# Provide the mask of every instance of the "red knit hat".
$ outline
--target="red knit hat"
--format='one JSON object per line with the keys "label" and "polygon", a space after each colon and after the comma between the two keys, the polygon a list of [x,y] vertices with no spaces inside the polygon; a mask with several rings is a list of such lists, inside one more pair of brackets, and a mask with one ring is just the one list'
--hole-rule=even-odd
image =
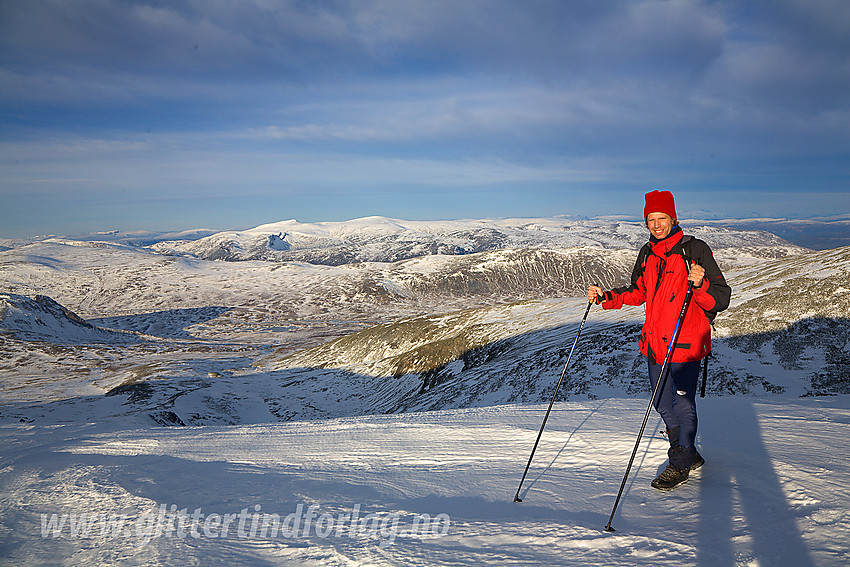
{"label": "red knit hat", "polygon": [[645,194],[644,220],[650,214],[656,212],[665,213],[675,220],[678,218],[675,209],[674,197],[670,191],[660,191],[656,190]]}

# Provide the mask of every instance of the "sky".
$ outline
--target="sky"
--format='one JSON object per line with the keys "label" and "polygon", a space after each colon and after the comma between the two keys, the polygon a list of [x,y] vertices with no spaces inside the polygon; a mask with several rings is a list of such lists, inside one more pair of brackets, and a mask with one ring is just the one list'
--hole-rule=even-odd
{"label": "sky", "polygon": [[410,220],[508,217],[641,215],[645,191],[673,190],[681,218],[805,217],[850,214],[850,4],[844,0],[700,1],[410,0],[317,1],[271,0],[220,1],[2,0],[0,14],[0,238],[120,230],[238,229],[281,220],[331,221],[378,215]]}

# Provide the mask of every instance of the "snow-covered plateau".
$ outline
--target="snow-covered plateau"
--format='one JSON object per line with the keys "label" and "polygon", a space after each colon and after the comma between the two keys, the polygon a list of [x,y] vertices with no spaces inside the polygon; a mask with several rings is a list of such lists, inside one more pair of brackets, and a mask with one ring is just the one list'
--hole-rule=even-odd
{"label": "snow-covered plateau", "polygon": [[517,502],[512,501],[587,305],[583,295],[589,283],[611,286],[626,282],[647,229],[627,220],[554,218],[419,222],[374,217],[341,223],[274,223],[244,231],[188,231],[161,236],[108,233],[103,237],[0,240],[0,564],[27,565],[840,565],[850,563],[850,467],[846,459],[850,442],[850,247],[809,251],[768,233],[690,221],[683,229],[709,243],[733,290],[732,305],[717,318],[698,442],[707,462],[684,486],[665,494],[648,487],[667,460],[661,422],[653,412],[610,532],[605,527],[649,400],[644,364],[635,345],[644,310],[591,308]]}

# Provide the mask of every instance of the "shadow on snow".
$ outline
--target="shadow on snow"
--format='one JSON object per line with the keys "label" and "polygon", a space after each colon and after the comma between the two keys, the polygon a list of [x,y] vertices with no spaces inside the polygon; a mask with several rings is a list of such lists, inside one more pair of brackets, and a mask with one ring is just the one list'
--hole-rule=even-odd
{"label": "shadow on snow", "polygon": [[89,319],[88,322],[96,326],[105,328],[139,332],[144,334],[166,338],[193,338],[191,334],[185,329],[193,325],[208,322],[231,310],[230,308],[221,306],[207,306],[196,308],[174,309],[131,315]]}

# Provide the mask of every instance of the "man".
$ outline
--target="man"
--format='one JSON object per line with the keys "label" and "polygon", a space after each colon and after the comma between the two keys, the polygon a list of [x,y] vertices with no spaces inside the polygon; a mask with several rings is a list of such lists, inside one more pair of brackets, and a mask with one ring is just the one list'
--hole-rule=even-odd
{"label": "man", "polygon": [[669,490],[687,480],[690,472],[705,463],[695,446],[697,427],[696,394],[701,360],[711,352],[711,323],[716,313],[728,308],[731,292],[707,244],[700,240],[684,234],[678,224],[673,195],[668,191],[653,191],[645,195],[644,219],[650,234],[648,243],[641,249],[631,277],[631,284],[605,292],[597,286],[589,286],[588,301],[600,303],[604,309],[620,309],[624,304],[638,306],[646,303],[646,316],[639,340],[640,350],[647,359],[651,385],[654,391],[689,285],[693,285],[692,300],[682,322],[679,335],[671,356],[666,383],[658,392],[652,403],[664,420],[670,444],[668,466],[651,484],[659,490]]}

